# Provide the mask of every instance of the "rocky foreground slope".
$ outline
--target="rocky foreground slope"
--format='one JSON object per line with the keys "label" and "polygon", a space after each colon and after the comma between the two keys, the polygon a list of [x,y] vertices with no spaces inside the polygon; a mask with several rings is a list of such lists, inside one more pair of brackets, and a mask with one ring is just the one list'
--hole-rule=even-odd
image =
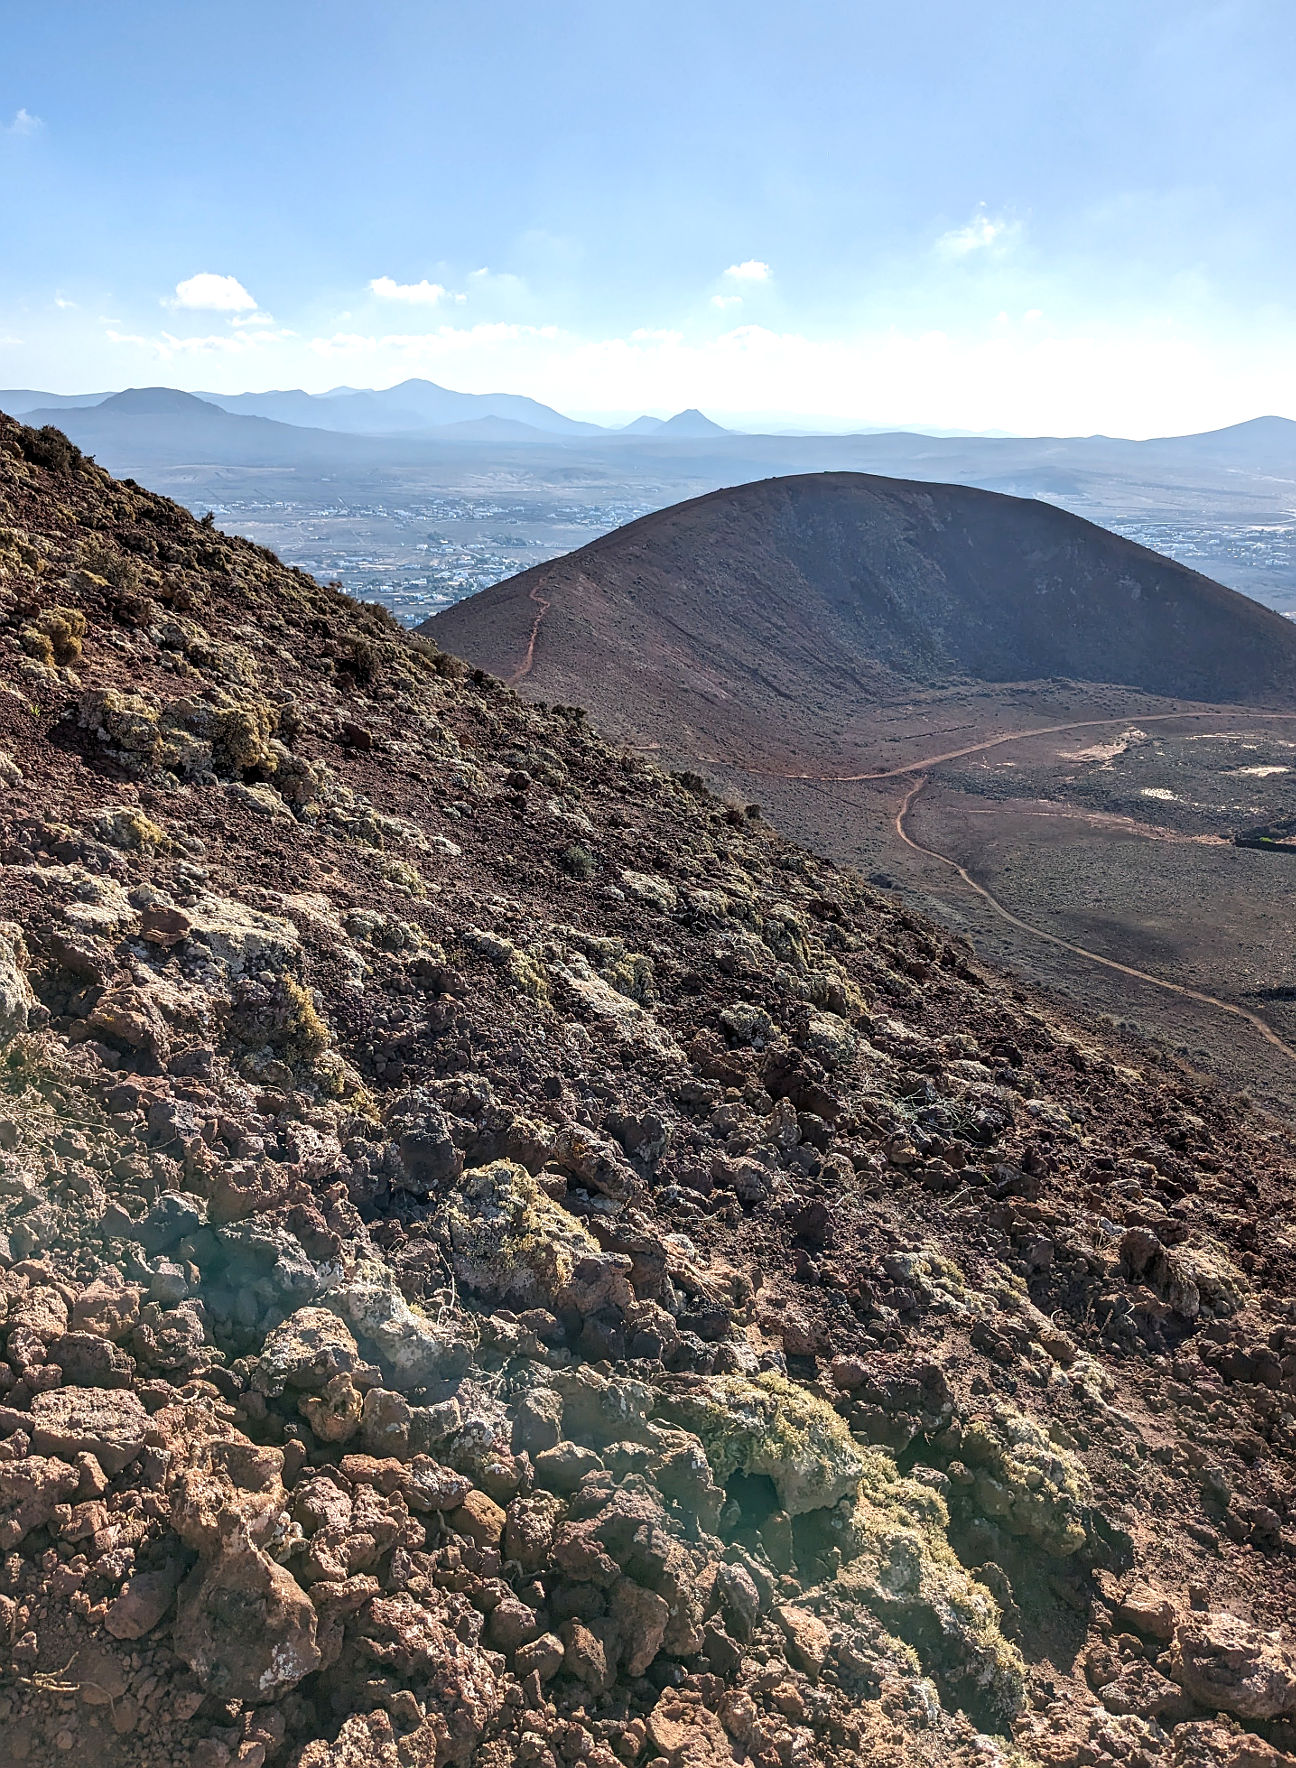
{"label": "rocky foreground slope", "polygon": [[1278,1768],[1294,1740],[1296,1658],[1283,1628],[1293,1589],[1296,1335],[1287,1137],[1244,1102],[1052,1020],[939,932],[703,789],[608,747],[573,708],[532,706],[385,618],[90,464],[57,435],[0,420],[0,917],[0,1755],[44,1766],[90,1750],[102,1768],[433,1768],[437,1765],[1162,1764]]}

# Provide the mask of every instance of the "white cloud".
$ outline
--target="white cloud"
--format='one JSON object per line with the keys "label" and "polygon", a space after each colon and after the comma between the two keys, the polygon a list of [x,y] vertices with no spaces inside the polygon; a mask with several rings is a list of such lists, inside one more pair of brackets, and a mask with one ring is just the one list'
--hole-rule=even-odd
{"label": "white cloud", "polygon": [[110,321],[105,335],[111,343],[130,347],[147,352],[159,361],[167,362],[188,357],[220,356],[237,356],[265,346],[280,344],[294,339],[298,335],[290,329],[275,329],[204,336],[180,337],[165,331],[154,337],[118,332]]}
{"label": "white cloud", "polygon": [[1016,224],[1002,217],[992,217],[982,204],[966,226],[948,231],[937,238],[936,247],[941,255],[952,258],[963,258],[975,253],[1007,245],[1016,231]]}
{"label": "white cloud", "polygon": [[29,112],[24,108],[20,108],[15,114],[10,123],[3,128],[3,133],[15,136],[32,136],[44,127],[42,119]]}
{"label": "white cloud", "polygon": [[237,328],[270,326],[274,324],[273,316],[262,310],[258,309],[250,313],[234,316],[230,323]]}
{"label": "white cloud", "polygon": [[178,308],[204,311],[245,312],[257,309],[257,302],[235,277],[203,271],[176,284],[174,297],[169,304]]}
{"label": "white cloud", "polygon": [[[485,294],[514,304],[526,298],[528,291],[524,279],[513,273],[493,271],[488,266],[482,266],[468,273],[467,282],[472,295]],[[457,294],[452,297],[457,301],[467,301],[468,295]]]}
{"label": "white cloud", "polygon": [[433,305],[446,298],[448,292],[444,286],[425,279],[416,283],[401,284],[386,275],[369,281],[369,290],[380,299],[419,305]]}
{"label": "white cloud", "polygon": [[762,283],[770,280],[772,273],[770,265],[763,261],[751,259],[731,265],[725,270],[724,275],[734,280],[746,282]]}
{"label": "white cloud", "polygon": [[711,297],[711,305],[719,309],[725,309],[742,304],[743,297],[739,295],[730,295],[716,294]]}
{"label": "white cloud", "polygon": [[77,308],[78,304],[56,292],[53,298],[55,306],[61,310],[73,310]]}

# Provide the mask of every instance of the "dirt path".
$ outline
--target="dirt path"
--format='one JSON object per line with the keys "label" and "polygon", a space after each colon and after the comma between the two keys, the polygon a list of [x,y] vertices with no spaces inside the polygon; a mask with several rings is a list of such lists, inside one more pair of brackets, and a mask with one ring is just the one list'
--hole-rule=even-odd
{"label": "dirt path", "polygon": [[1114,724],[1132,725],[1194,719],[1216,720],[1245,717],[1252,721],[1296,720],[1296,714],[1250,710],[1234,712],[1218,709],[1208,712],[1181,712],[1143,715],[1131,714],[1077,721],[1005,733],[969,746],[928,756],[889,769],[849,774],[806,772],[795,773],[757,767],[718,756],[699,756],[699,761],[733,767],[763,777],[791,781],[815,781],[823,783],[856,783],[883,780],[920,772],[942,763],[978,754],[1002,745],[1035,737]]}
{"label": "dirt path", "polygon": [[515,687],[531,673],[534,664],[536,644],[541,624],[551,605],[549,601],[540,596],[535,585],[528,591],[528,597],[536,606],[538,610],[533,621],[524,658],[517,671],[508,678],[508,685]]}
{"label": "dirt path", "polygon": [[910,849],[949,868],[1000,917],[1022,932],[1110,970],[1231,1015],[1244,1021],[1295,1064],[1296,1050],[1286,1043],[1254,1012],[1187,986],[1174,983],[1111,959],[1022,920],[1003,905],[956,860],[920,842],[907,831],[905,823],[915,801],[927,782],[927,775],[922,775],[909,790],[895,813],[894,825],[897,836]]}

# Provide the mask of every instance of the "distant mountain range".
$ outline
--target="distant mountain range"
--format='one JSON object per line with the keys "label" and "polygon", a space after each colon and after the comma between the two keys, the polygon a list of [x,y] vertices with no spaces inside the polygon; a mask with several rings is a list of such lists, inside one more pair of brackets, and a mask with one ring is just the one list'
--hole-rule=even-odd
{"label": "distant mountain range", "polygon": [[[755,434],[726,429],[693,408],[666,419],[645,414],[618,430],[582,424],[520,395],[463,395],[422,380],[377,393],[342,387],[329,394],[196,395],[165,387],[59,396],[30,389],[0,391],[0,407],[30,423],[55,425],[111,472],[170,490],[191,504],[377,504],[438,494],[481,496],[484,470],[495,487],[550,511],[570,503],[657,508],[723,487],[776,477],[845,471],[980,488],[1058,505],[1188,560],[1236,587],[1296,616],[1296,422],[1272,415],[1204,433],[1148,439],[933,435],[903,430],[826,434]],[[291,551],[295,541],[275,531],[268,536]]]}
{"label": "distant mountain range", "polygon": [[[58,423],[84,448],[131,441],[168,456],[168,439],[187,448],[197,441],[199,424],[222,443],[221,463],[237,437],[272,458],[339,458],[327,438],[347,439],[347,458],[366,464],[378,457],[356,444],[382,444],[384,459],[401,460],[403,446],[424,443],[488,443],[518,447],[670,444],[674,458],[689,444],[692,467],[703,476],[715,466],[724,482],[791,471],[865,469],[929,479],[979,483],[985,488],[1067,498],[1079,476],[1125,476],[1136,463],[1190,476],[1200,467],[1296,476],[1296,421],[1268,415],[1213,431],[1143,440],[1104,436],[1027,438],[863,429],[846,434],[753,434],[724,428],[693,407],[666,419],[645,415],[618,429],[576,420],[523,395],[460,393],[418,378],[382,391],[339,388],[320,395],[294,390],[232,395],[149,388],[113,393],[53,394],[31,389],[0,390],[0,409],[29,423]],[[232,431],[222,417],[273,427]]]}
{"label": "distant mountain range", "polygon": [[572,419],[528,397],[510,394],[470,394],[449,390],[429,381],[415,378],[381,391],[340,388],[319,395],[290,391],[229,395],[202,393],[201,397],[235,414],[266,417],[294,425],[360,434],[395,434],[418,432],[495,419],[538,432],[572,436],[601,434],[601,426]]}
{"label": "distant mountain range", "polygon": [[[233,415],[266,419],[288,426],[361,436],[440,436],[463,440],[540,442],[549,437],[595,437],[650,433],[693,438],[727,433],[694,408],[666,420],[643,416],[623,432],[569,417],[529,397],[511,394],[471,394],[454,391],[422,379],[413,378],[382,391],[339,387],[321,395],[289,390],[231,395],[206,392],[184,396]],[[0,390],[0,409],[28,421],[52,421],[48,413],[107,408],[142,415],[146,409],[136,398],[126,407],[119,403],[127,394],[51,394],[31,389]],[[169,389],[128,389],[128,395],[161,393]],[[156,415],[166,407],[155,404],[147,414]]]}
{"label": "distant mountain range", "polygon": [[687,408],[666,421],[650,416],[642,416],[626,426],[619,434],[664,436],[668,437],[695,438],[725,435],[732,433],[708,418],[696,408]]}

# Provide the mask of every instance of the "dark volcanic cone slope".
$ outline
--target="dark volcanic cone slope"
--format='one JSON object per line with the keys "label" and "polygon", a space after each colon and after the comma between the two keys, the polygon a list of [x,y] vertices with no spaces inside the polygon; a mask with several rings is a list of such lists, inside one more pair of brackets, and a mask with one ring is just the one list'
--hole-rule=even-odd
{"label": "dark volcanic cone slope", "polygon": [[536,612],[544,611],[529,678],[545,696],[589,702],[619,730],[639,729],[670,743],[686,736],[744,736],[763,747],[772,728],[792,740],[848,709],[962,677],[993,684],[1062,677],[1209,702],[1291,703],[1296,693],[1296,630],[1280,616],[1196,573],[1048,504],[968,488],[832,473],[765,481],[717,492],[644,518],[552,563],[510,579],[434,617],[427,627],[442,642],[509,680],[525,665]]}
{"label": "dark volcanic cone slope", "polygon": [[929,925],[680,778],[617,755],[572,711],[543,710],[265,553],[103,473],[58,437],[0,420],[0,1744],[5,1762],[89,1761],[111,1768],[430,1768],[1049,1763],[1290,1765],[1296,1658],[1281,1631],[1293,1603],[1292,1158],[1285,1137],[1250,1108],[1044,1015]]}

